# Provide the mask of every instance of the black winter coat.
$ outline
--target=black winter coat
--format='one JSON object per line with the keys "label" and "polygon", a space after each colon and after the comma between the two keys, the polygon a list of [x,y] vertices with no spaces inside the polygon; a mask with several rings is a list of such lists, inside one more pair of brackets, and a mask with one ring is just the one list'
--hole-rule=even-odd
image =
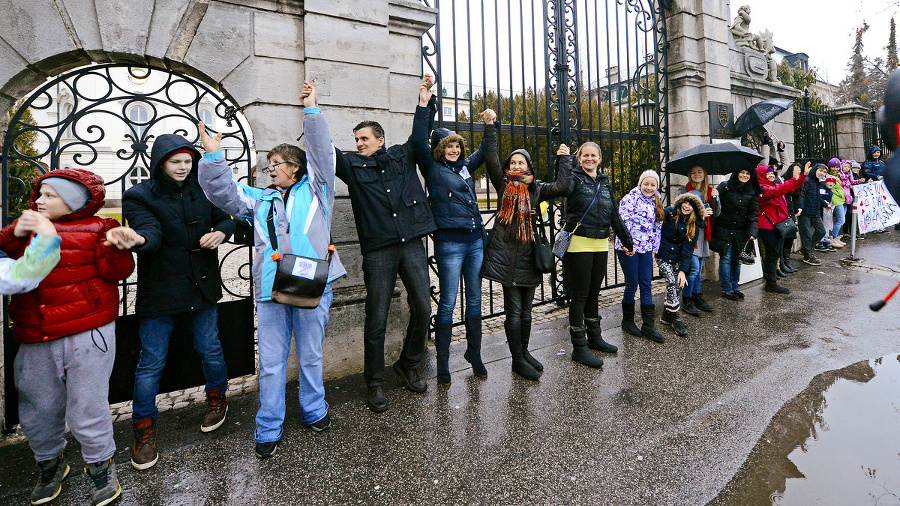
{"label": "black winter coat", "polygon": [[[502,224],[498,218],[494,219],[494,224],[484,256],[481,273],[481,277],[499,282],[502,286],[525,287],[534,287],[542,283],[543,275],[535,268],[534,249],[534,242],[523,243],[517,239],[517,216],[508,224]],[[558,165],[557,179],[553,184],[535,180],[529,185],[532,213],[538,213],[540,202],[565,195],[570,184],[573,155],[559,157],[557,161]],[[487,163],[487,170],[492,183],[500,196],[497,202],[501,202],[507,181],[505,175],[509,163],[508,159],[502,168],[492,163]]]}
{"label": "black winter coat", "polygon": [[[155,140],[151,154],[150,179],[127,190],[123,197],[123,214],[128,225],[147,240],[144,244],[131,250],[137,254],[138,281],[137,286],[136,314],[144,319],[195,310],[214,304],[222,297],[222,290],[217,251],[199,247],[200,237],[212,231],[221,231],[228,238],[234,233],[235,223],[227,214],[211,204],[197,182],[197,164],[201,154],[181,135],[162,135]],[[161,165],[167,155],[179,149],[190,149],[195,155],[193,168],[182,187],[162,172]]]}
{"label": "black winter coat", "polygon": [[718,188],[721,211],[715,222],[710,243],[710,249],[724,255],[734,239],[740,248],[748,241],[749,237],[756,237],[758,233],[758,196],[763,192],[757,180],[756,171],[751,170],[751,180],[745,184],[741,184],[737,181],[736,174],[728,181],[720,183]]}
{"label": "black winter coat", "polygon": [[[691,261],[696,243],[700,234],[704,234],[704,229],[699,225],[703,223],[703,207],[701,199],[689,193],[679,195],[672,206],[664,208],[665,217],[662,228],[660,246],[656,257],[663,261],[678,265],[679,271],[689,274],[691,267]],[[695,227],[694,236],[689,240],[687,236],[687,220],[681,220],[676,224],[676,218],[680,210],[681,204],[686,201],[691,203],[695,217]]]}
{"label": "black winter coat", "polygon": [[[600,173],[594,178],[587,174],[579,165],[573,169],[570,186],[567,192],[565,215],[566,219],[565,230],[572,232],[581,219],[581,224],[575,231],[574,235],[589,238],[602,239],[610,237],[610,226],[615,231],[616,235],[626,248],[633,249],[633,240],[619,213],[619,205],[614,195],[609,178],[606,174]],[[595,195],[599,190],[599,194],[589,212],[585,215]]]}
{"label": "black winter coat", "polygon": [[427,130],[429,109],[425,107],[417,107],[414,119],[412,135],[406,143],[381,149],[372,156],[366,156],[354,153],[344,153],[336,148],[336,176],[347,184],[361,247],[363,254],[388,246],[421,238],[437,229],[416,169],[417,165],[431,164]]}

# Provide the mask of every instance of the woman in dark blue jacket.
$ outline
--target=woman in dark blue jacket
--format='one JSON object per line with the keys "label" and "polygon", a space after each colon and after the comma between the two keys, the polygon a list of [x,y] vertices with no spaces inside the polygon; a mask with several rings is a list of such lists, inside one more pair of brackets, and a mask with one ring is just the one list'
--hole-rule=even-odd
{"label": "woman in dark blue jacket", "polygon": [[690,192],[679,196],[672,206],[664,209],[665,216],[661,233],[661,240],[656,259],[661,275],[666,279],[666,298],[661,322],[672,326],[678,336],[687,336],[687,326],[680,318],[679,314],[682,288],[687,285],[687,277],[691,269],[691,262],[698,235],[703,232],[700,226],[705,216],[703,203],[700,198]]}
{"label": "woman in dark blue jacket", "polygon": [[464,138],[447,129],[440,128],[431,133],[432,158],[430,166],[421,167],[429,192],[429,201],[437,229],[433,234],[435,257],[437,262],[440,294],[435,324],[435,342],[437,361],[437,378],[439,385],[448,386],[451,382],[449,367],[449,347],[452,335],[453,310],[456,303],[461,276],[465,286],[465,319],[467,347],[464,357],[472,366],[475,375],[483,378],[487,376],[487,371],[481,359],[481,281],[479,275],[484,257],[483,226],[472,173],[486,161],[499,167],[500,163],[497,152],[497,130],[499,126],[494,111],[488,109],[481,113],[485,126],[481,147],[467,158]]}

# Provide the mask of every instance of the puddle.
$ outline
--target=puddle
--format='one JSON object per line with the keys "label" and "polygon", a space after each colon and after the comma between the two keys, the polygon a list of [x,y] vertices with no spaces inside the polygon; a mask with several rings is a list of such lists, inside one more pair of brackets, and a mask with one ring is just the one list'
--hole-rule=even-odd
{"label": "puddle", "polygon": [[802,393],[785,404],[774,417],[740,469],[710,505],[780,504],[863,504],[900,505],[900,355],[859,362],[842,369],[817,375]]}

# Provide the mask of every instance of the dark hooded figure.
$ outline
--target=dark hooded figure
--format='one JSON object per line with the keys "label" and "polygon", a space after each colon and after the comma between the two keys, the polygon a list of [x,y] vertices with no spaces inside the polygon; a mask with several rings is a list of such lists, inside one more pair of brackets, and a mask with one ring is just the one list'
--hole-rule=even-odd
{"label": "dark hooded figure", "polygon": [[739,256],[748,243],[757,237],[758,225],[758,204],[757,197],[763,193],[758,180],[755,168],[734,171],[728,180],[719,184],[718,188],[721,210],[717,218],[710,243],[710,248],[720,254],[719,267],[720,283],[723,297],[733,301],[742,300],[744,294],[738,290],[738,281],[740,277],[740,269]]}
{"label": "dark hooded figure", "polygon": [[862,178],[868,182],[871,182],[883,179],[885,173],[886,165],[882,158],[882,151],[880,147],[875,144],[868,149],[866,160],[861,165],[860,173]]}
{"label": "dark hooded figure", "polygon": [[502,167],[488,164],[487,168],[491,182],[500,196],[501,206],[497,213],[486,249],[481,272],[481,277],[501,283],[503,289],[505,318],[504,325],[511,354],[513,371],[530,380],[537,380],[541,373],[540,363],[528,351],[532,321],[532,305],[536,288],[543,281],[543,275],[536,269],[534,249],[533,213],[540,213],[539,206],[540,202],[565,195],[570,186],[573,157],[569,155],[559,156],[557,178],[553,184],[537,181],[530,154],[524,148],[513,151]]}
{"label": "dark hooded figure", "polygon": [[140,319],[141,354],[135,375],[132,417],[135,439],[132,449],[132,466],[139,470],[151,468],[158,460],[154,424],[159,414],[155,401],[162,371],[165,365],[175,316],[188,317],[192,328],[195,348],[201,356],[206,383],[207,409],[201,425],[202,432],[213,431],[223,424],[227,411],[225,396],[227,385],[227,373],[221,345],[218,339],[216,303],[222,296],[217,247],[233,234],[235,225],[230,216],[210,203],[197,181],[197,167],[201,154],[188,140],[179,135],[164,134],[156,139],[151,152],[150,179],[127,190],[123,197],[123,213],[128,225],[113,231],[113,237],[121,239],[120,246],[137,253],[138,271],[136,313]]}
{"label": "dark hooded figure", "polygon": [[666,282],[666,293],[664,310],[661,322],[674,328],[677,335],[687,336],[687,325],[681,319],[679,314],[683,288],[689,284],[687,278],[691,270],[691,264],[697,239],[703,232],[701,224],[706,219],[702,199],[689,191],[678,196],[672,206],[664,208],[665,216],[661,232],[661,240],[656,259],[660,272]]}
{"label": "dark hooded figure", "polygon": [[429,193],[428,198],[437,229],[433,234],[434,254],[438,269],[439,297],[434,330],[438,385],[450,386],[449,353],[452,334],[453,314],[462,278],[465,288],[465,323],[467,346],[464,357],[471,365],[475,375],[484,379],[488,375],[481,358],[482,325],[480,272],[484,253],[484,228],[472,173],[486,162],[499,166],[497,150],[497,133],[500,123],[494,121],[496,114],[488,108],[482,114],[485,127],[481,147],[468,157],[463,137],[445,128],[435,129],[431,135],[432,157],[420,164]]}

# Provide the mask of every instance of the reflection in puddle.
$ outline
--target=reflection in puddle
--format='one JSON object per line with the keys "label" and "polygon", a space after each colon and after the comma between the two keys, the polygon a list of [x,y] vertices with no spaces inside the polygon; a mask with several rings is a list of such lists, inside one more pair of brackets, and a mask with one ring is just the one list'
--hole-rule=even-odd
{"label": "reflection in puddle", "polygon": [[900,504],[900,355],[859,362],[840,370],[819,374],[802,393],[785,404],[774,417],[742,466],[725,488],[710,504],[714,505],[737,504],[870,504],[889,505]]}

